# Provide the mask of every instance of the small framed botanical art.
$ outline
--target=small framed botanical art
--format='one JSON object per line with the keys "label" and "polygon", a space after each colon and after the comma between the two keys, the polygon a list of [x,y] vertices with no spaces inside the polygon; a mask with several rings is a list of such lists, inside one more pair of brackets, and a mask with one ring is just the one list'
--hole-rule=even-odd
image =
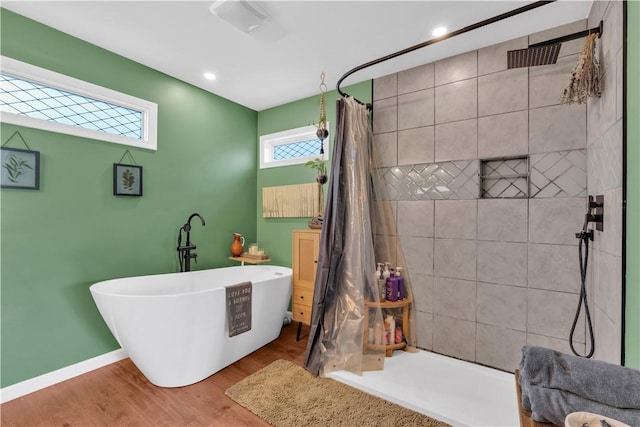
{"label": "small framed botanical art", "polygon": [[143,170],[142,166],[115,163],[113,163],[113,194],[119,196],[134,196],[139,197],[143,195]]}
{"label": "small framed botanical art", "polygon": [[0,150],[1,156],[0,165],[1,163],[0,187],[5,188],[26,189],[39,190],[40,166],[40,151],[35,151],[3,147]]}

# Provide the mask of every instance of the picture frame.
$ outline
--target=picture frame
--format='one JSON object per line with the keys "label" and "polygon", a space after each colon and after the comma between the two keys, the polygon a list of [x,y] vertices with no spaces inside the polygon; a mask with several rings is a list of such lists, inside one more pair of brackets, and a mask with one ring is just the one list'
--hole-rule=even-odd
{"label": "picture frame", "polygon": [[38,151],[2,147],[0,150],[0,187],[5,188],[39,190],[40,186],[40,152]]}
{"label": "picture frame", "polygon": [[118,196],[124,196],[141,197],[143,194],[143,166],[115,163],[113,165],[113,195]]}

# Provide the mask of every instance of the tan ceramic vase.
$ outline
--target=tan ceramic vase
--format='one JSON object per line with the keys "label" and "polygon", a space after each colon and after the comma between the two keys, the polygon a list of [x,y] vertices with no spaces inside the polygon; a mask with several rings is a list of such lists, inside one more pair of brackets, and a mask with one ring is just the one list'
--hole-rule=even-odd
{"label": "tan ceramic vase", "polygon": [[241,234],[237,233],[233,233],[234,240],[233,241],[230,248],[232,256],[237,257],[241,256],[243,252],[243,248],[245,241],[244,237]]}

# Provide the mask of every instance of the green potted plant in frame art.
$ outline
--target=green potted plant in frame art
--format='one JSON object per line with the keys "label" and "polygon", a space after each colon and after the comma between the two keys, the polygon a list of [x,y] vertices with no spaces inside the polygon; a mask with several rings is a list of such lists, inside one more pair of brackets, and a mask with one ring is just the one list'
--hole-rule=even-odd
{"label": "green potted plant in frame art", "polygon": [[113,166],[113,194],[117,196],[128,196],[141,197],[143,193],[143,170],[142,166],[114,163]]}
{"label": "green potted plant in frame art", "polygon": [[1,175],[0,186],[3,188],[26,189],[39,190],[40,152],[36,151],[1,147]]}

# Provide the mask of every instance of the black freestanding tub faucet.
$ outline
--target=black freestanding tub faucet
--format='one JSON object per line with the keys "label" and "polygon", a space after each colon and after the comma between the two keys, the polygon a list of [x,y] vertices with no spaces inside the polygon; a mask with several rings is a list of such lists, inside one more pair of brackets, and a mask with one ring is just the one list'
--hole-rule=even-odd
{"label": "black freestanding tub faucet", "polygon": [[[198,217],[201,221],[202,226],[205,226],[205,220],[199,213],[192,213],[189,217],[186,223],[180,228],[179,232],[177,249],[180,267],[180,272],[187,272],[191,270],[190,262],[192,258],[197,264],[197,254],[191,252],[196,249],[196,245],[191,242],[190,238],[191,222],[194,217]],[[182,233],[186,232],[186,241],[185,245],[182,245]]]}

